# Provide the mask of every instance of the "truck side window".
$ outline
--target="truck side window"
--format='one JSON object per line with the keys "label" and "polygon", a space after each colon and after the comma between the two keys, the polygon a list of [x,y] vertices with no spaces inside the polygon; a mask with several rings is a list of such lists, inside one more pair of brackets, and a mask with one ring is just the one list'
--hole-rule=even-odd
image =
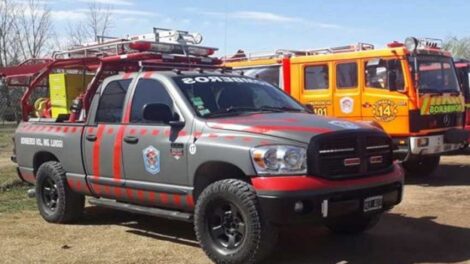
{"label": "truck side window", "polygon": [[309,66],[305,67],[305,90],[309,90],[328,89],[329,87],[329,78],[328,65],[324,65]]}
{"label": "truck side window", "polygon": [[336,67],[336,82],[337,88],[354,88],[358,86],[358,74],[357,63],[353,62],[351,63],[346,63],[338,64]]}
{"label": "truck side window", "polygon": [[159,81],[152,79],[140,79],[137,84],[132,101],[130,123],[145,123],[143,116],[143,107],[147,104],[159,103],[168,105],[173,110],[173,101],[163,84]]}
{"label": "truck side window", "polygon": [[127,79],[125,80],[120,80],[112,81],[106,86],[101,94],[96,116],[95,122],[100,123],[120,123],[122,118],[123,108],[125,97],[129,86],[131,82],[131,79]]}
{"label": "truck side window", "polygon": [[381,89],[402,90],[404,89],[404,79],[400,60],[395,60],[373,59],[365,62],[365,70],[366,86],[369,87]]}

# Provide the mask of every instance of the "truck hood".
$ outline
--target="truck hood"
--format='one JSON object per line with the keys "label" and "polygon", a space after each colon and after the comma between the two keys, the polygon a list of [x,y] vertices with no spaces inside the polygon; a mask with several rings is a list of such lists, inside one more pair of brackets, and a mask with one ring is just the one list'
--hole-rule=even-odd
{"label": "truck hood", "polygon": [[306,143],[309,143],[311,138],[316,135],[338,131],[351,130],[351,132],[362,129],[376,130],[378,128],[365,124],[337,119],[327,118],[307,113],[269,113],[267,114],[255,114],[226,118],[220,118],[211,120],[207,122],[208,127],[215,129],[236,131],[267,135],[284,138]]}

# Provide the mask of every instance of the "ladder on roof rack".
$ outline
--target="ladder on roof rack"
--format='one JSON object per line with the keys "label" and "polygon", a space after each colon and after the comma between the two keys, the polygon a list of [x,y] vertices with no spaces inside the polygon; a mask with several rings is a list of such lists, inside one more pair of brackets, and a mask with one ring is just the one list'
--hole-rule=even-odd
{"label": "ladder on roof rack", "polygon": [[129,54],[139,52],[151,52],[169,55],[178,55],[200,57],[207,57],[214,54],[218,49],[212,47],[198,46],[202,41],[202,36],[198,33],[190,33],[186,31],[157,28],[153,28],[153,33],[131,36],[124,38],[120,38],[105,36],[96,36],[98,41],[77,46],[65,51],[57,51],[53,53],[53,59],[92,57],[104,57]]}
{"label": "ladder on roof rack", "polygon": [[328,54],[335,53],[351,52],[368,50],[372,50],[375,48],[373,44],[363,43],[359,43],[355,44],[343,46],[331,47],[330,48],[312,49],[307,51],[308,55]]}
{"label": "ladder on roof rack", "polygon": [[231,57],[226,57],[222,59],[227,62],[234,61],[249,59],[268,59],[279,58],[297,56],[303,56],[308,55],[307,51],[298,50],[278,49],[279,50],[271,51],[265,51],[246,53],[245,52],[241,50]]}
{"label": "ladder on roof rack", "polygon": [[302,50],[293,50],[281,49],[273,51],[262,52],[246,53],[241,50],[231,57],[227,58],[226,56],[223,61],[230,62],[243,60],[258,59],[268,59],[289,57],[293,57],[313,55],[326,54],[347,52],[351,52],[369,50],[374,50],[374,44],[362,43],[357,43],[357,44],[342,46],[327,48],[316,49]]}

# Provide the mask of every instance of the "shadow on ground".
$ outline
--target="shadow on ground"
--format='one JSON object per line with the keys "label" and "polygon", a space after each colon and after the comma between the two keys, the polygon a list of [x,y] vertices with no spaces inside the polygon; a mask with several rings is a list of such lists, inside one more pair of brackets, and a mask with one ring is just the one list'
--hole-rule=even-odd
{"label": "shadow on ground", "polygon": [[429,176],[425,177],[414,176],[406,177],[405,181],[407,185],[415,185],[436,187],[443,186],[470,186],[470,165],[458,164],[441,164],[434,173]]}
{"label": "shadow on ground", "polygon": [[[335,263],[343,261],[343,263],[388,263],[393,264],[424,263],[446,263],[461,262],[470,260],[470,251],[468,245],[470,238],[470,229],[436,223],[433,217],[416,218],[390,213],[385,214],[378,226],[367,233],[359,236],[337,236],[333,235],[323,228],[306,227],[282,230],[280,242],[273,254],[265,263]],[[113,224],[127,227],[127,232],[137,235],[198,247],[195,237],[192,224],[175,221],[170,221],[152,217],[135,215],[96,207],[87,207],[86,212],[86,218],[79,224],[92,225],[106,225]]]}

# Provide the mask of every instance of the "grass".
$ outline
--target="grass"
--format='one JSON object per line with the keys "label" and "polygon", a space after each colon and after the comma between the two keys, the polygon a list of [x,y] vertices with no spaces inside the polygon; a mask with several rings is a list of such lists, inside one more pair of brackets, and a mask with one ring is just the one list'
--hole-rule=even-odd
{"label": "grass", "polygon": [[0,126],[0,215],[7,213],[19,212],[20,211],[35,209],[35,200],[27,197],[26,192],[31,186],[21,181],[17,176],[15,166],[8,161],[9,157],[11,153],[12,145],[11,137],[16,127],[12,125],[7,125],[5,126]]}

